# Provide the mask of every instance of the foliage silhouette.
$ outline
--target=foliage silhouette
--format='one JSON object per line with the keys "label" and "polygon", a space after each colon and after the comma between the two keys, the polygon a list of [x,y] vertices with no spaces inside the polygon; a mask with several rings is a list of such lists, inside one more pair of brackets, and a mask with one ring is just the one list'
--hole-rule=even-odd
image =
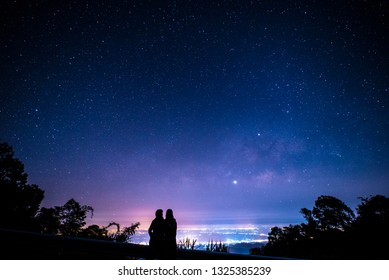
{"label": "foliage silhouette", "polygon": [[211,242],[210,240],[206,246],[206,251],[215,252],[228,252],[228,246],[224,244],[220,241],[218,242],[220,243],[214,242],[212,239]]}
{"label": "foliage silhouette", "polygon": [[56,208],[48,208],[42,207],[37,215],[37,220],[40,226],[40,230],[42,233],[53,234],[59,234],[60,230],[60,225],[61,223]]}
{"label": "foliage silhouette", "polygon": [[351,223],[355,217],[353,211],[343,202],[337,198],[332,196],[321,196],[315,201],[315,205],[311,211],[303,207],[301,210],[307,220],[308,224],[313,222],[319,230],[325,230],[336,229],[345,230]]}
{"label": "foliage silhouette", "polygon": [[[315,201],[315,205],[313,209],[302,208],[300,212],[307,222],[299,225],[290,225],[282,228],[276,227],[272,227],[268,235],[268,243],[262,248],[251,250],[251,254],[258,254],[283,257],[313,259],[389,259],[389,243],[387,237],[389,226],[389,199],[381,195],[377,195],[369,198],[360,198],[362,203],[356,207],[357,217],[355,217],[354,213],[350,208],[337,198],[330,196],[321,196]],[[367,238],[367,243],[363,243]]]}
{"label": "foliage silhouette", "polygon": [[[121,228],[119,224],[115,222],[111,222],[109,225],[101,227],[97,225],[91,225],[81,231],[80,236],[85,237],[103,240],[109,240],[117,242],[126,243],[130,243],[131,237],[135,234],[137,229],[139,228],[140,224],[139,222],[135,223],[128,227]],[[116,231],[110,231],[109,228],[113,226],[116,226]]]}
{"label": "foliage silhouette", "polygon": [[44,191],[34,184],[28,184],[27,181],[28,176],[25,172],[23,163],[18,159],[14,157],[14,152],[11,146],[4,142],[0,144],[0,219],[1,227],[28,230],[37,230],[37,225],[35,217],[39,209],[41,203],[44,197]]}
{"label": "foliage silhouette", "polygon": [[121,229],[119,224],[114,222],[112,222],[106,227],[108,228],[113,225],[116,226],[117,230],[116,232],[110,233],[107,234],[108,239],[113,240],[117,242],[127,243],[130,242],[131,238],[131,236],[135,234],[137,229],[139,228],[140,224],[139,222],[135,223],[128,227],[123,227],[125,228]]}
{"label": "foliage silhouette", "polygon": [[83,229],[82,229],[86,224],[85,220],[88,212],[92,212],[91,213],[93,217],[93,208],[89,206],[85,205],[81,206],[78,202],[73,199],[71,199],[62,206],[56,206],[53,208],[42,208],[37,217],[41,224],[42,232],[49,233],[64,235],[75,236],[80,235]]}
{"label": "foliage silhouette", "polygon": [[197,241],[197,239],[190,239],[189,237],[185,237],[187,238],[178,241],[177,246],[178,249],[193,250],[195,250],[195,245]]}
{"label": "foliage silhouette", "polygon": [[[70,200],[62,206],[56,206],[53,208],[42,208],[37,217],[40,223],[41,227],[43,233],[47,233],[63,235],[86,237],[95,239],[108,240],[125,243],[130,241],[131,236],[135,234],[140,225],[140,222],[134,223],[128,227],[121,228],[120,224],[113,222],[106,226],[91,225],[85,228],[84,227],[86,223],[85,219],[89,211],[93,215],[93,208],[86,205],[81,205],[73,199]],[[110,231],[109,227],[116,226],[116,231]]]}
{"label": "foliage silhouette", "polygon": [[371,196],[372,197],[366,198],[360,197],[361,201],[361,204],[357,206],[357,210],[358,216],[355,222],[355,226],[359,227],[363,227],[365,225],[372,226],[374,225],[380,227],[388,224],[389,218],[389,199],[381,195]]}
{"label": "foliage silhouette", "polygon": [[[89,237],[115,241],[118,242],[129,242],[132,235],[134,235],[140,224],[136,223],[128,227],[120,228],[120,225],[114,222],[106,227],[101,227],[97,225],[93,225],[83,228],[86,224],[85,220],[89,212],[93,218],[93,207],[86,205],[81,205],[73,198],[69,200],[62,206],[56,206],[52,208],[39,207],[44,197],[44,191],[34,184],[27,184],[28,175],[24,172],[24,166],[22,162],[14,157],[14,152],[11,146],[4,142],[0,144],[0,227],[33,231],[50,234]],[[108,231],[108,227],[113,226],[114,224],[117,228],[116,232],[112,232]]]}
{"label": "foliage silhouette", "polygon": [[108,231],[106,227],[101,227],[95,224],[91,225],[90,225],[83,230],[80,234],[80,236],[85,237],[102,240],[106,240],[110,238],[108,236]]}
{"label": "foliage silhouette", "polygon": [[375,258],[380,258],[389,259],[389,241],[388,237],[389,231],[389,198],[381,195],[375,195],[367,198],[360,197],[361,202],[356,209],[358,215],[355,220],[348,234],[348,241],[356,243],[361,241],[359,240],[367,240],[365,246],[349,247],[350,254],[356,255],[375,256]]}

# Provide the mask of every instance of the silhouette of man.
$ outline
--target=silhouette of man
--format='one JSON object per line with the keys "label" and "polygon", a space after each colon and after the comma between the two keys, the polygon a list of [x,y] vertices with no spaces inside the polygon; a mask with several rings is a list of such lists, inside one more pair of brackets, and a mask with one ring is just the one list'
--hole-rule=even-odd
{"label": "silhouette of man", "polygon": [[166,212],[165,224],[166,228],[166,241],[165,245],[166,251],[166,258],[169,259],[176,259],[176,251],[177,245],[176,241],[177,225],[176,219],[174,217],[172,209],[168,209]]}
{"label": "silhouette of man", "polygon": [[161,259],[163,256],[164,247],[165,239],[165,232],[166,228],[165,221],[163,218],[163,211],[162,209],[158,209],[155,213],[155,217],[150,226],[148,230],[148,231],[150,238],[149,243],[150,253],[150,257],[153,259]]}

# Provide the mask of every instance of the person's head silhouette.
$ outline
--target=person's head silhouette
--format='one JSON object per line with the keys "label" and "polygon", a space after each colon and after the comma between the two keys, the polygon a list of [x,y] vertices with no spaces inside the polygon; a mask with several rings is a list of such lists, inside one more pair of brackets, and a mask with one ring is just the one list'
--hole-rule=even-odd
{"label": "person's head silhouette", "polygon": [[168,209],[166,212],[166,219],[174,219],[173,210],[172,209]]}
{"label": "person's head silhouette", "polygon": [[157,209],[159,210],[156,210],[155,214],[156,218],[163,218],[163,210],[161,209]]}

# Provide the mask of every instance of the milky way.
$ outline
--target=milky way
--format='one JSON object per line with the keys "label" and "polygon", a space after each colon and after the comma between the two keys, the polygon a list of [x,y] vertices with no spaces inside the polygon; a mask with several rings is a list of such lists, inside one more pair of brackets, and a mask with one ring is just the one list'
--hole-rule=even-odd
{"label": "milky way", "polygon": [[93,222],[105,224],[113,220],[127,224],[139,220],[145,227],[157,208],[173,208],[181,223],[292,223],[301,218],[300,207],[311,208],[318,195],[334,195],[353,208],[359,203],[358,197],[378,194],[389,195],[388,93],[388,5],[385,1],[159,1],[97,1],[2,1],[0,5],[0,123],[0,137],[14,148],[15,154],[25,165],[31,183],[38,184],[45,192],[44,206],[62,205],[71,197],[96,209]]}

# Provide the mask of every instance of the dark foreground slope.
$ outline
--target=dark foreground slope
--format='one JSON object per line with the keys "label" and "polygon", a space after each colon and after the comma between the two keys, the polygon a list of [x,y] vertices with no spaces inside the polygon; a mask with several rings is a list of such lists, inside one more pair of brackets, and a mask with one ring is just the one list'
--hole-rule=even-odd
{"label": "dark foreground slope", "polygon": [[[134,244],[122,243],[84,238],[60,236],[4,229],[0,229],[0,245],[2,249],[0,252],[0,259],[7,260],[108,260],[141,259],[147,259],[149,246]],[[177,255],[177,259],[195,260],[220,260],[271,259],[280,259],[275,257],[242,255],[238,254],[220,253],[211,252],[196,250],[178,250]]]}

